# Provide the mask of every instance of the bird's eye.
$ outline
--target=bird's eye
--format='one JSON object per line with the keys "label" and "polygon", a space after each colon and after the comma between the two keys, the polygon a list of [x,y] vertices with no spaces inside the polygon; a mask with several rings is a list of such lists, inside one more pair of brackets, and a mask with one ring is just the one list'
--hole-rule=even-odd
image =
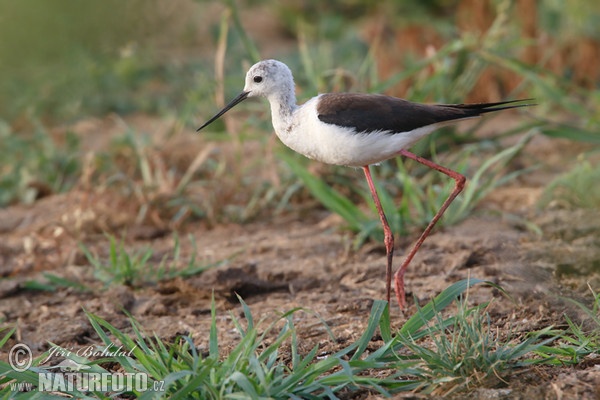
{"label": "bird's eye", "polygon": [[255,83],[259,83],[262,82],[263,79],[262,76],[255,76],[253,79],[253,80]]}

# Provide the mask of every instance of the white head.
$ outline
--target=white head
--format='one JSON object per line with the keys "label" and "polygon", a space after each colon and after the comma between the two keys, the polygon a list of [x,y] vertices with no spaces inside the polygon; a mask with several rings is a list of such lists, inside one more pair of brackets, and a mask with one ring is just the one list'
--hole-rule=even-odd
{"label": "white head", "polygon": [[248,93],[248,97],[269,97],[276,94],[286,94],[293,89],[294,83],[292,73],[288,67],[283,63],[279,61],[270,59],[258,62],[249,69],[246,75],[244,91]]}
{"label": "white head", "polygon": [[263,60],[253,65],[249,70],[246,75],[244,91],[235,98],[218,113],[199,128],[196,130],[199,131],[217,119],[230,109],[244,100],[249,97],[265,97],[270,100],[283,102],[286,104],[295,104],[294,86],[293,76],[289,68],[283,63],[276,60]]}

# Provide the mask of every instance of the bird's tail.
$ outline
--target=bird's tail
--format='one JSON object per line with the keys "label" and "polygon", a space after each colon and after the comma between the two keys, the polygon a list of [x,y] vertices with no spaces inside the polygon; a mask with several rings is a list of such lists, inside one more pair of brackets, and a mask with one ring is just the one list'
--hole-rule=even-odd
{"label": "bird's tail", "polygon": [[519,104],[517,105],[506,105],[510,104],[523,102],[532,101],[535,99],[530,98],[528,99],[523,99],[506,101],[489,103],[481,103],[459,104],[441,104],[438,106],[451,108],[456,109],[469,110],[468,114],[475,115],[479,115],[481,114],[509,109],[532,106],[538,105],[534,103]]}

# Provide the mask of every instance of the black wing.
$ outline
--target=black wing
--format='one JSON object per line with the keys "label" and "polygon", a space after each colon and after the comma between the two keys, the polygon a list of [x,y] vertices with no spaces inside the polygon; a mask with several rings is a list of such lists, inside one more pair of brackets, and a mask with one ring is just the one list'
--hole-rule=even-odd
{"label": "black wing", "polygon": [[379,130],[385,130],[397,133],[410,131],[422,127],[442,122],[473,117],[490,112],[532,105],[527,104],[508,106],[504,105],[525,100],[519,100],[491,103],[467,104],[432,105],[415,103],[402,99],[383,95],[373,94],[338,93],[321,94],[317,108],[318,117],[322,122],[356,129],[357,132],[367,132]]}

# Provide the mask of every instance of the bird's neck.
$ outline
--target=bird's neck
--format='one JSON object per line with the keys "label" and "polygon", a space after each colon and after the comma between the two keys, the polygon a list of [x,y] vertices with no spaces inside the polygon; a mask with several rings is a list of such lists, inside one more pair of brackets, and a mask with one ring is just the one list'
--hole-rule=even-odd
{"label": "bird's neck", "polygon": [[277,134],[280,135],[290,130],[291,129],[293,112],[297,109],[294,87],[292,86],[287,90],[274,95],[268,98],[271,108],[273,125]]}

